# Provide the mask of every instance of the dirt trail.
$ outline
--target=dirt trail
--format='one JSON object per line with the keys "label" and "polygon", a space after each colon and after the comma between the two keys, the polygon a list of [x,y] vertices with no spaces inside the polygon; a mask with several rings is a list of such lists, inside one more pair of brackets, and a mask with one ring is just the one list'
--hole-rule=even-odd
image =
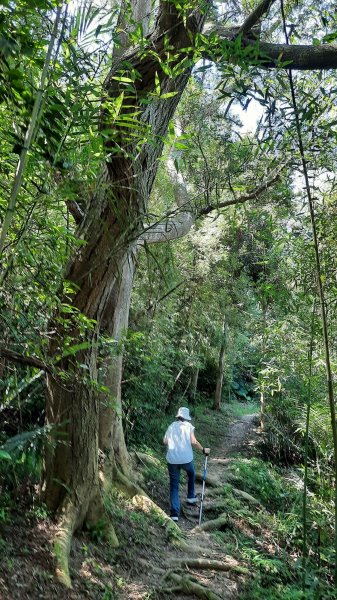
{"label": "dirt trail", "polygon": [[227,466],[231,459],[231,455],[245,450],[246,446],[254,445],[254,440],[256,436],[256,426],[258,417],[256,414],[244,415],[238,420],[232,423],[226,436],[224,436],[222,443],[219,447],[214,449],[215,456],[211,455],[209,462],[209,474],[220,479],[223,484],[226,480],[225,471]]}
{"label": "dirt trail", "polygon": [[[244,415],[238,420],[233,422],[229,427],[227,434],[223,437],[219,446],[211,449],[211,454],[208,460],[207,473],[207,479],[218,480],[220,485],[226,483],[226,470],[231,460],[231,456],[241,452],[245,452],[247,446],[253,445],[256,435],[255,431],[257,420],[257,414]],[[180,525],[184,530],[188,530],[192,528],[190,520],[183,514],[180,520]],[[209,498],[210,488],[207,484],[206,478],[206,489],[204,505],[206,505]],[[197,495],[201,496],[202,487],[202,483],[196,483],[196,491]],[[186,508],[184,511],[187,514]]]}
{"label": "dirt trail", "polygon": [[[0,527],[0,600],[113,600],[140,600],[157,599],[196,600],[202,598],[210,600],[233,600],[238,598],[240,581],[248,576],[237,573],[237,568],[247,566],[238,563],[233,557],[225,555],[223,537],[227,535],[229,524],[225,523],[218,539],[207,532],[198,530],[198,507],[185,508],[178,527],[184,532],[184,540],[176,540],[180,547],[176,546],[169,530],[163,531],[163,521],[155,521],[150,511],[135,507],[131,499],[119,497],[115,515],[121,546],[113,551],[103,542],[92,542],[84,531],[74,537],[71,552],[71,571],[73,586],[72,590],[66,590],[54,579],[54,562],[51,542],[54,524],[48,517],[29,516],[26,506]],[[249,445],[254,443],[254,433],[255,415],[244,416],[228,426],[228,421],[220,415],[216,422],[207,420],[207,414],[204,425],[200,425],[200,437],[206,444],[207,436],[212,440],[207,477],[204,518],[204,524],[215,518],[206,509],[214,501],[223,503],[221,510],[226,514],[226,499],[224,495],[214,496],[214,488],[210,484],[213,479],[218,486],[223,486],[229,475],[227,470],[233,454],[251,455]],[[168,479],[165,472],[165,484],[158,485],[158,479],[154,479],[153,488],[159,494],[154,499],[164,511],[168,511]],[[200,590],[190,590],[186,596],[186,585],[194,586],[196,582],[204,587]],[[166,525],[171,526],[176,534],[180,530],[168,519]],[[205,565],[206,560],[218,561],[216,570],[214,563]],[[181,498],[186,492],[185,480],[181,490]],[[187,559],[194,559],[193,563],[186,566]],[[197,486],[197,493],[201,492],[200,482]],[[164,594],[168,587],[171,593]],[[227,571],[217,570],[226,567]]]}
{"label": "dirt trail", "polygon": [[[239,585],[243,577],[236,572],[234,568],[242,566],[232,557],[224,555],[221,545],[206,531],[199,531],[197,526],[198,522],[199,507],[191,508],[183,505],[179,526],[184,531],[189,550],[182,553],[174,549],[169,550],[168,557],[168,565],[175,563],[179,560],[183,563],[185,559],[195,556],[202,559],[216,560],[233,566],[226,572],[214,570],[201,570],[197,568],[188,568],[187,573],[200,583],[212,590],[223,600],[233,600],[238,598],[238,591]],[[240,453],[249,454],[250,450],[256,439],[256,431],[257,415],[251,414],[242,417],[230,425],[227,434],[222,439],[217,447],[211,448],[211,455],[208,462],[203,518],[204,523],[208,520],[207,507],[214,499],[213,491],[215,486],[207,485],[207,479],[220,486],[226,483],[226,471],[232,455]],[[181,600],[199,597],[183,594],[174,596]],[[202,487],[201,483],[197,483],[196,490],[200,496]],[[193,553],[193,548],[198,548],[197,552]],[[185,492],[185,483],[181,492]]]}

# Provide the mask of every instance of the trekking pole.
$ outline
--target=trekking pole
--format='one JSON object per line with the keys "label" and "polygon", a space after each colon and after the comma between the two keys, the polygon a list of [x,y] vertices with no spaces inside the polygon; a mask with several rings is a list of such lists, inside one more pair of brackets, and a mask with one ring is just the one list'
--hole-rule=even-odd
{"label": "trekking pole", "polygon": [[204,469],[203,478],[202,491],[200,508],[199,515],[199,525],[201,524],[202,514],[203,504],[205,492],[205,487],[207,471],[207,465],[208,455],[205,455]]}

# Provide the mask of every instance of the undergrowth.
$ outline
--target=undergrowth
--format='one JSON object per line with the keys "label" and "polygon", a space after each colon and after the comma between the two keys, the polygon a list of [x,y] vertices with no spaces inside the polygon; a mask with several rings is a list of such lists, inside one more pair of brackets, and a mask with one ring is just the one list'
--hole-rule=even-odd
{"label": "undergrowth", "polygon": [[[287,472],[280,469],[255,457],[249,459],[238,457],[232,461],[229,471],[230,483],[224,486],[223,496],[226,500],[226,511],[230,518],[230,528],[225,532],[216,532],[215,537],[224,546],[227,553],[250,565],[251,575],[240,595],[241,600],[325,600],[336,598],[336,591],[332,588],[333,550],[332,506],[325,504],[310,493],[308,499],[308,539],[309,557],[304,567],[303,560],[302,489],[287,479]],[[254,497],[259,503],[257,508],[234,494],[235,488],[239,488]]]}
{"label": "undergrowth", "polygon": [[[311,471],[307,510],[308,536],[308,557],[306,565],[303,564],[302,497],[302,469],[285,470],[255,456],[248,457],[238,456],[230,461],[227,472],[228,482],[223,486],[222,493],[229,519],[228,529],[212,534],[221,546],[224,554],[230,555],[250,568],[250,574],[240,591],[240,600],[329,600],[337,597],[332,585],[332,574],[334,562],[333,541],[333,510],[331,498],[327,495],[320,497],[316,494],[315,473]],[[82,537],[81,564],[104,584],[103,600],[110,600],[127,594],[128,585],[124,575],[133,570],[140,555],[157,565],[163,565],[168,541],[179,534],[176,527],[167,523],[160,512],[151,509],[146,511],[134,506],[131,501],[115,490],[106,497],[106,507],[109,517],[116,528],[120,544],[118,549],[109,549],[103,542],[103,524],[99,524]],[[154,460],[143,464],[140,469],[144,479],[142,485],[153,500],[165,510],[169,511],[169,487],[164,446],[162,440],[166,428],[174,419],[174,414],[164,416],[144,426],[152,429],[151,436],[145,436],[136,450],[144,452]],[[11,526],[13,508],[19,492],[35,485],[39,477],[39,454],[21,450],[18,455],[3,461],[1,471],[7,483],[2,489],[0,505],[0,525]],[[223,406],[219,414],[208,406],[190,406],[196,436],[202,444],[216,451],[227,432],[230,421],[243,415],[257,413],[257,405],[238,403]],[[38,520],[49,518],[44,507],[37,504],[30,511],[30,517]],[[143,584],[149,597],[156,597],[149,577]],[[0,539],[0,554],[8,553],[8,561],[12,558],[6,541]],[[236,488],[251,495],[257,503],[241,497],[235,492]],[[199,452],[195,452],[196,467],[203,465],[203,455]],[[116,573],[111,580],[111,569]],[[84,586],[82,579],[78,585]]]}

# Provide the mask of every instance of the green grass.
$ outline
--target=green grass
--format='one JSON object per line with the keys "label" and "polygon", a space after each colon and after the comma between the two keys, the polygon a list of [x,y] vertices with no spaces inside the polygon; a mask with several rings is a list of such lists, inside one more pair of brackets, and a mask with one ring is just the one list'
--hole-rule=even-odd
{"label": "green grass", "polygon": [[253,414],[258,414],[260,409],[259,405],[256,403],[248,403],[235,402],[228,404],[224,405],[223,409],[226,414],[231,414],[235,418],[240,418],[243,416]]}

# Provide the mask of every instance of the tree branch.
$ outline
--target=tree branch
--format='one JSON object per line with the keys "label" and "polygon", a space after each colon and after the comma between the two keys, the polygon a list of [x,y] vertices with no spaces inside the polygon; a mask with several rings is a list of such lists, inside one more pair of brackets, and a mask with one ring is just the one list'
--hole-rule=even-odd
{"label": "tree branch", "polygon": [[262,0],[258,6],[252,11],[239,28],[237,35],[241,34],[244,36],[248,34],[251,30],[259,21],[264,14],[267,13],[271,5],[276,0]]}
{"label": "tree branch", "polygon": [[161,302],[174,292],[177,289],[182,285],[185,284],[185,280],[184,280],[182,281],[181,281],[172,288],[158,299],[153,303],[152,303],[146,308],[146,312],[149,312]]}
{"label": "tree branch", "polygon": [[[242,44],[245,48],[251,46],[255,51],[251,55],[244,57],[246,61],[264,68],[283,68],[297,70],[314,70],[333,69],[337,68],[337,45],[332,44],[310,45],[296,45],[288,46],[285,44],[279,44],[260,41],[250,39],[246,34],[242,39]],[[218,23],[206,23],[203,31],[204,35],[217,34],[221,40],[226,40],[230,43],[239,33],[241,27],[225,27]],[[218,58],[210,53],[206,52],[204,57],[212,61],[218,60]]]}
{"label": "tree branch", "polygon": [[[259,59],[261,59],[261,66],[271,68],[281,66],[288,69],[303,70],[314,70],[333,69],[337,68],[337,45],[325,44],[317,46],[305,45],[287,46],[283,44],[275,44],[264,42],[260,42],[258,47],[259,49]],[[246,46],[255,44],[250,40],[243,40]]]}
{"label": "tree branch", "polygon": [[175,199],[177,206],[182,210],[178,211],[174,211],[174,219],[169,214],[164,220],[149,226],[147,230],[143,232],[139,239],[140,243],[158,243],[172,240],[180,238],[187,234],[191,228],[195,220],[195,213],[193,205],[191,201],[191,195],[187,185],[181,172],[176,169],[172,156],[170,155],[166,161],[167,167],[167,171],[171,180]]}
{"label": "tree branch", "polygon": [[258,197],[280,179],[280,171],[270,181],[265,182],[255,189],[250,191],[246,194],[240,196],[227,201],[221,202],[215,205],[209,205],[198,210],[198,217],[208,214],[213,211],[230,206],[244,203],[250,200],[255,199]]}
{"label": "tree branch", "polygon": [[177,206],[181,207],[184,206],[186,207],[190,201],[190,196],[189,192],[188,187],[181,172],[176,169],[172,156],[169,156],[167,160],[167,171],[170,177],[173,186],[173,190]]}
{"label": "tree branch", "polygon": [[47,372],[52,372],[51,367],[36,357],[26,356],[16,352],[8,349],[0,345],[0,356],[8,359],[13,362],[17,362],[25,365],[34,367]]}
{"label": "tree branch", "polygon": [[140,245],[156,243],[160,243],[166,241],[171,241],[185,236],[190,230],[195,220],[195,215],[191,212],[182,211],[184,212],[178,212],[174,218],[169,217],[162,221],[149,226],[140,236],[137,243]]}
{"label": "tree branch", "polygon": [[82,222],[84,215],[79,204],[74,200],[67,200],[66,203],[67,207],[69,211],[73,217],[76,224],[78,225]]}
{"label": "tree branch", "polygon": [[[280,175],[285,165],[283,165],[273,178],[263,183],[258,187],[238,197],[213,205],[209,204],[195,211],[186,211],[178,212],[173,219],[172,213],[159,222],[149,226],[147,230],[139,237],[138,244],[140,245],[170,241],[181,238],[189,232],[196,219],[213,211],[228,207],[233,205],[242,204],[250,200],[256,199],[264,192],[280,179]],[[192,200],[188,196],[187,205],[192,207]]]}

